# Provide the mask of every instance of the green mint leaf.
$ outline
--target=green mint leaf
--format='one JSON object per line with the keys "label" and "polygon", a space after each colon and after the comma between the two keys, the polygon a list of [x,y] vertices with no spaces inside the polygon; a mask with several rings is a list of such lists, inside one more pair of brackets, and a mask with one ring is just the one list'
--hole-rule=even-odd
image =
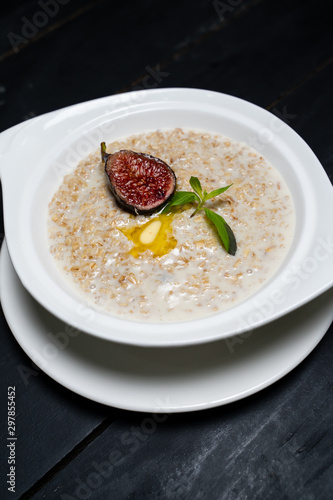
{"label": "green mint leaf", "polygon": [[200,200],[196,193],[184,191],[178,191],[180,192],[176,192],[172,199],[170,201],[164,208],[161,213],[167,213],[172,206],[181,205],[188,203],[190,203],[196,201],[200,201]]}
{"label": "green mint leaf", "polygon": [[232,185],[231,183],[230,185],[214,190],[207,194],[206,192],[204,200],[206,201],[212,198],[221,194],[231,187]]}
{"label": "green mint leaf", "polygon": [[204,210],[207,217],[213,223],[217,230],[219,236],[223,245],[229,254],[235,255],[237,248],[237,243],[233,231],[223,218],[214,212],[204,207],[204,203],[208,200],[223,193],[232,186],[232,184],[212,191],[208,194],[206,190],[203,190],[200,182],[198,178],[192,175],[190,179],[190,184],[194,192],[184,191],[176,192],[170,201],[164,208],[161,213],[167,213],[172,206],[184,205],[190,203],[197,202],[198,204],[191,216],[192,217],[200,210]]}
{"label": "green mint leaf", "polygon": [[235,237],[233,232],[230,227],[222,217],[214,212],[206,208],[204,208],[206,216],[212,221],[215,226],[217,230],[223,245],[229,254],[235,255],[237,249],[237,245]]}
{"label": "green mint leaf", "polygon": [[192,188],[199,196],[201,200],[203,198],[202,187],[200,182],[198,178],[193,176],[191,176],[190,181],[189,181]]}

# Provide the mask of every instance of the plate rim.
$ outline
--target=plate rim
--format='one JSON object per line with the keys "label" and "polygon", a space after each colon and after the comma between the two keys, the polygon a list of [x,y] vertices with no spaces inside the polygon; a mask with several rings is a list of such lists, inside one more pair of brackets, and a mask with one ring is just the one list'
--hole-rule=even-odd
{"label": "plate rim", "polygon": [[[330,295],[330,309],[326,312],[325,321],[323,325],[323,315],[321,318],[321,328],[311,333],[311,343],[300,335],[300,341],[306,346],[301,350],[297,349],[292,361],[287,363],[284,367],[257,383],[252,387],[224,398],[221,395],[207,401],[188,403],[182,406],[171,404],[165,394],[161,397],[154,397],[140,394],[137,399],[140,403],[133,404],[130,396],[125,404],[121,398],[115,398],[112,391],[112,397],[98,394],[98,377],[96,382],[97,386],[94,391],[82,382],[79,388],[70,380],[77,380],[75,374],[66,378],[62,367],[54,367],[53,358],[48,366],[43,366],[41,360],[42,354],[38,356],[36,352],[36,342],[32,348],[26,334],[29,329],[24,318],[25,328],[18,325],[22,319],[16,314],[17,306],[11,294],[11,287],[22,292],[25,297],[34,300],[23,286],[18,277],[12,265],[5,239],[2,245],[0,256],[0,282],[1,300],[5,317],[14,337],[27,356],[48,376],[67,389],[85,398],[107,406],[129,411],[133,411],[145,413],[183,413],[195,411],[201,411],[226,405],[244,399],[265,389],[284,377],[300,364],[315,348],[325,335],[333,320],[333,311],[331,307],[333,294]],[[100,342],[110,344],[110,342],[82,334],[88,339],[88,343]],[[54,320],[51,314],[35,301],[38,310],[46,314],[49,318]],[[75,372],[75,365],[78,361],[79,356],[70,362],[70,369]],[[125,350],[129,348],[142,351],[142,347],[128,346],[122,346]],[[63,351],[59,350],[58,355],[54,358],[56,363],[63,355]],[[131,375],[129,376],[128,387],[131,391]],[[198,345],[195,349],[203,349],[204,345]],[[184,348],[171,348],[172,351],[184,349]],[[116,384],[117,380],[113,379],[108,382]],[[185,349],[193,349],[193,346],[187,346]],[[163,353],[167,353],[168,349],[162,349]],[[248,375],[244,373],[244,378],[248,379]],[[50,342],[45,336],[45,342]],[[292,314],[299,314],[298,310]],[[136,376],[132,376],[133,383]],[[147,350],[154,352],[153,348]],[[155,377],[153,372],[150,377]],[[136,392],[141,390],[136,387]],[[275,350],[274,344],[271,350]],[[87,377],[92,376],[88,372]],[[36,324],[33,330],[36,331]]]}

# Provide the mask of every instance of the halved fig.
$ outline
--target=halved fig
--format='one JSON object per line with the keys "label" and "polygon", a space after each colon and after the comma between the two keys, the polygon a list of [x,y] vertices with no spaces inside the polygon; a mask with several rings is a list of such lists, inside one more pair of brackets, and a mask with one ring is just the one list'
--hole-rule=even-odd
{"label": "halved fig", "polygon": [[174,193],[176,186],[176,177],[174,171],[162,160],[149,155],[128,150],[121,150],[112,154],[106,153],[106,146],[104,142],[101,145],[101,153],[102,159],[105,163],[105,170],[111,191],[120,207],[134,214],[150,214],[160,210],[170,199]]}

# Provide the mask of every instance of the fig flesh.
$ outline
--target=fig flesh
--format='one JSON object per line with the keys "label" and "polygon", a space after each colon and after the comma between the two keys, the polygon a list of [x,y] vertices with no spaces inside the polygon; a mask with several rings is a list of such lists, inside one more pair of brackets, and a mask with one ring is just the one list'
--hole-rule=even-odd
{"label": "fig flesh", "polygon": [[136,215],[141,214],[150,214],[158,211],[168,202],[175,192],[176,184],[176,177],[174,171],[163,161],[150,155],[127,150],[121,150],[112,154],[106,153],[106,148],[105,143],[101,143],[101,153],[102,159],[105,163],[105,171],[110,189],[119,206],[125,210]]}

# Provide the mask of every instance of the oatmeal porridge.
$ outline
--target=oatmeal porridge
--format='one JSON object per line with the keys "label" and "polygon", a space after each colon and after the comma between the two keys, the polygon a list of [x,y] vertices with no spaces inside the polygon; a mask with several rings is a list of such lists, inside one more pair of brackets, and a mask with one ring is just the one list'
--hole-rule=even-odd
{"label": "oatmeal porridge", "polygon": [[[294,208],[291,196],[284,180],[274,167],[258,152],[244,143],[240,143],[224,136],[193,130],[175,129],[139,134],[108,144],[106,150],[110,153],[125,149],[148,154],[160,158],[174,170],[177,178],[177,190],[192,191],[189,180],[192,175],[198,177],[207,193],[222,186],[232,185],[226,192],[206,202],[205,206],[223,217],[235,234],[238,249],[234,257],[225,251],[214,228],[201,210],[191,217],[196,205],[190,204],[173,208],[167,214],[133,215],[119,208],[109,189],[99,151],[83,160],[72,173],[66,176],[49,205],[49,238],[51,254],[66,280],[71,283],[83,300],[97,309],[118,317],[140,321],[171,322],[199,318],[223,311],[241,302],[254,293],[274,275],[284,259],[292,242],[295,222]],[[151,243],[139,237],[152,222],[156,234]]]}

